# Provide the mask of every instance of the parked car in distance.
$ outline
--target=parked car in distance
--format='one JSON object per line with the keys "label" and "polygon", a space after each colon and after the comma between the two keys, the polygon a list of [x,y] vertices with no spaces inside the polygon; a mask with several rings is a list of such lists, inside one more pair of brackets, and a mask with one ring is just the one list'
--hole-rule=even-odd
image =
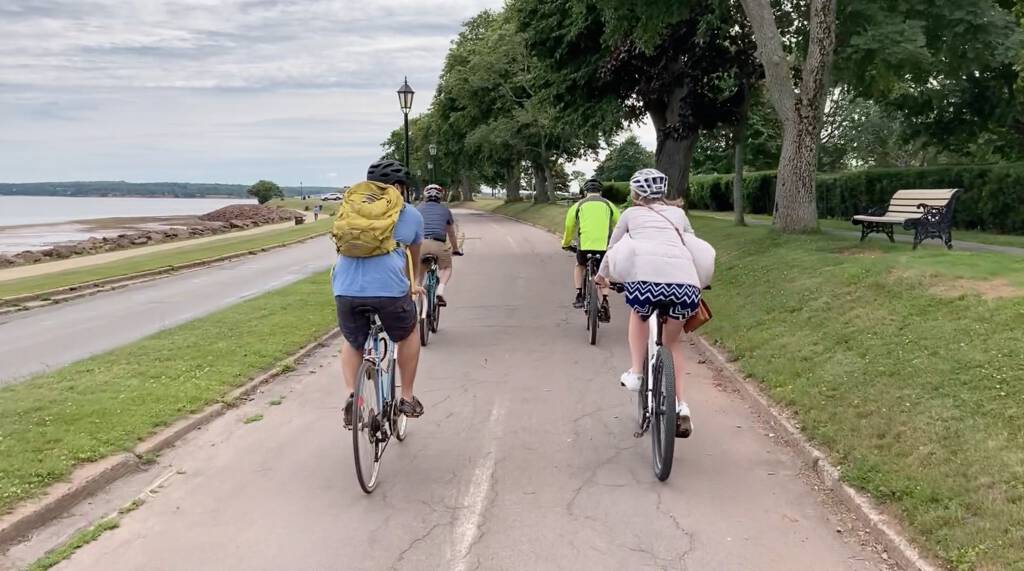
{"label": "parked car in distance", "polygon": [[331,192],[333,193],[328,193],[321,196],[321,200],[326,201],[339,201],[343,199],[343,194],[338,192]]}

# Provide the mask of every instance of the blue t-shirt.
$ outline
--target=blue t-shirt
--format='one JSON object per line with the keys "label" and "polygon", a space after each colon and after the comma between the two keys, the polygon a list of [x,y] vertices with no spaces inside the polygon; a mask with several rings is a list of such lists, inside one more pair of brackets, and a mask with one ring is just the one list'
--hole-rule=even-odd
{"label": "blue t-shirt", "polygon": [[454,223],[452,215],[448,207],[440,202],[427,201],[418,205],[418,209],[424,220],[424,234],[426,238],[445,242],[447,237],[447,226]]}
{"label": "blue t-shirt", "polygon": [[334,296],[363,297],[403,297],[409,293],[408,265],[405,245],[421,244],[424,235],[423,218],[417,210],[408,205],[404,205],[393,231],[394,238],[400,245],[393,251],[383,255],[365,258],[352,258],[339,255],[333,272],[332,287]]}

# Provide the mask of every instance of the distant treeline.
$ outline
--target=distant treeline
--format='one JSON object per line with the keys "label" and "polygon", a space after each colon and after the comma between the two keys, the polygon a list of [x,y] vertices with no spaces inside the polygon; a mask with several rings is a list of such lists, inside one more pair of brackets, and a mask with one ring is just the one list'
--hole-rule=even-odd
{"label": "distant treeline", "polygon": [[[45,196],[114,197],[124,196],[151,197],[200,198],[207,197],[231,197],[248,198],[247,191],[249,185],[163,182],[157,183],[131,183],[120,181],[101,181],[75,182],[10,183],[0,183],[0,195]],[[287,196],[298,196],[303,193],[314,195],[338,191],[336,187],[282,187]]]}

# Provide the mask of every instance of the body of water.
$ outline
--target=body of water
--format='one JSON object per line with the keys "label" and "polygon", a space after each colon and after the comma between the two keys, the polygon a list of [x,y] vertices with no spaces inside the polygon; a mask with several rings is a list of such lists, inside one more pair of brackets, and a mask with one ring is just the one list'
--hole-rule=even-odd
{"label": "body of water", "polygon": [[20,225],[47,224],[88,219],[122,217],[141,217],[203,214],[230,204],[250,203],[255,204],[255,200],[239,199],[173,198],[69,197],[29,196],[0,196],[0,227]]}

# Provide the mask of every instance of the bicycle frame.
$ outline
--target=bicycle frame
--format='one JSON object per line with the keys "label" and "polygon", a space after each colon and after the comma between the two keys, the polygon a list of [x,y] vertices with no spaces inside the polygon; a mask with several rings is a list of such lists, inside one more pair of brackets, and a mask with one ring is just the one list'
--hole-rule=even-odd
{"label": "bicycle frame", "polygon": [[425,299],[427,303],[423,303],[420,312],[420,319],[426,319],[429,317],[431,308],[436,304],[436,294],[439,283],[438,266],[436,261],[432,261],[424,275],[423,284]]}
{"label": "bicycle frame", "polygon": [[371,321],[371,333],[364,348],[364,360],[372,363],[377,372],[377,408],[378,414],[381,418],[381,430],[384,436],[382,446],[375,452],[376,460],[380,459],[391,437],[391,423],[392,409],[396,404],[394,392],[398,390],[397,381],[397,346],[386,334],[378,316],[374,315]]}
{"label": "bicycle frame", "polygon": [[660,311],[656,310],[652,316],[647,321],[649,329],[647,343],[647,353],[645,375],[646,380],[644,394],[637,397],[646,399],[646,413],[641,420],[639,430],[633,435],[639,439],[650,430],[652,413],[654,406],[653,378],[656,359],[659,349],[663,343],[663,327],[667,318],[661,315]]}

